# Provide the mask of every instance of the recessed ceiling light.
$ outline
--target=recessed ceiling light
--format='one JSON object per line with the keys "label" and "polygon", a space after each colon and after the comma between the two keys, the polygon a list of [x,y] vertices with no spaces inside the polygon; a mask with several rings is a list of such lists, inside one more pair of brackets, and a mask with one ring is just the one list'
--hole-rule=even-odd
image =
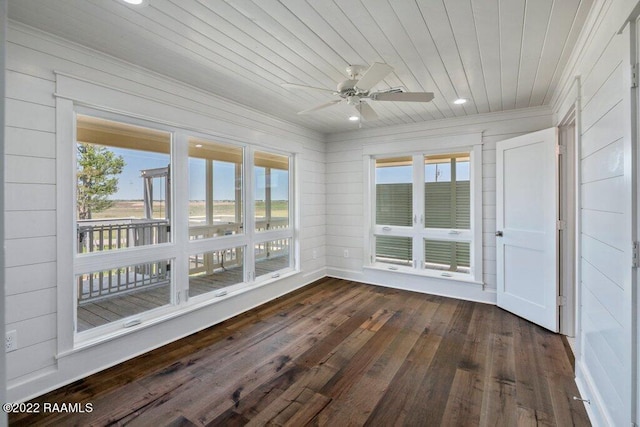
{"label": "recessed ceiling light", "polygon": [[454,104],[460,105],[465,103],[469,100],[465,98],[459,98],[454,101]]}
{"label": "recessed ceiling light", "polygon": [[204,146],[201,144],[196,144],[195,147],[197,148],[201,148]]}
{"label": "recessed ceiling light", "polygon": [[355,116],[350,116],[349,119],[351,121],[357,121],[359,120],[359,116],[357,116],[353,115]]}
{"label": "recessed ceiling light", "polygon": [[124,2],[131,5],[139,6],[143,6],[147,4],[149,0],[121,0]]}

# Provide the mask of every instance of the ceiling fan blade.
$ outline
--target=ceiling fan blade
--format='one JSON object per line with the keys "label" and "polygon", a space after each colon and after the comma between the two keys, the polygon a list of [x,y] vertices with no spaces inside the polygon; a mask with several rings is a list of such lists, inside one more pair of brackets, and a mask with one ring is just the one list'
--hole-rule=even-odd
{"label": "ceiling fan blade", "polygon": [[298,89],[316,91],[320,91],[333,93],[335,91],[334,90],[309,86],[291,83],[283,83],[282,82],[281,87],[289,89]]}
{"label": "ceiling fan blade", "polygon": [[367,91],[378,83],[386,77],[394,69],[390,65],[382,63],[373,63],[369,68],[362,76],[357,83],[356,87],[362,91]]}
{"label": "ceiling fan blade", "polygon": [[297,114],[302,115],[310,113],[330,106],[340,102],[343,100],[341,99],[337,99],[329,102],[318,105],[309,109],[298,112]]}
{"label": "ceiling fan blade", "polygon": [[362,102],[357,106],[356,107],[359,112],[361,118],[367,121],[370,121],[378,119],[378,115],[377,114],[369,104]]}
{"label": "ceiling fan blade", "polygon": [[431,102],[434,98],[434,94],[430,92],[406,92],[386,93],[376,93],[371,95],[371,99],[378,101],[390,101],[413,102]]}

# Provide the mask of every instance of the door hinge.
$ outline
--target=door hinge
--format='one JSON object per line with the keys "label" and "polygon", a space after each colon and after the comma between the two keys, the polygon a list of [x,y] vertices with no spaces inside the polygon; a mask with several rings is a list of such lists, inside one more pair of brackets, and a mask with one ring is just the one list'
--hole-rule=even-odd
{"label": "door hinge", "polygon": [[567,300],[566,296],[558,296],[557,299],[557,305],[560,306],[565,306],[567,302]]}
{"label": "door hinge", "polygon": [[557,230],[564,230],[566,227],[566,221],[562,220],[557,220]]}
{"label": "door hinge", "polygon": [[631,66],[631,88],[637,88],[638,86],[638,64],[636,63]]}
{"label": "door hinge", "polygon": [[633,243],[632,250],[632,267],[640,267],[640,242],[635,242]]}
{"label": "door hinge", "polygon": [[556,155],[566,155],[567,151],[567,150],[566,146],[562,145],[556,145]]}

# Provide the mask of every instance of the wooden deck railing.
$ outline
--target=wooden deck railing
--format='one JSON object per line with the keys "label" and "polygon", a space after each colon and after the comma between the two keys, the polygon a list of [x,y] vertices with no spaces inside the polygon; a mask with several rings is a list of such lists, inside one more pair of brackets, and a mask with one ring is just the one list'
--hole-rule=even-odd
{"label": "wooden deck railing", "polygon": [[82,304],[95,301],[117,295],[138,291],[141,289],[149,289],[153,287],[164,286],[170,283],[169,261],[159,261],[157,262],[126,266],[113,269],[88,273],[78,276],[78,303]]}
{"label": "wooden deck railing", "polygon": [[77,235],[78,242],[77,249],[78,253],[88,253],[163,243],[168,242],[169,230],[169,222],[165,220],[131,219],[111,219],[107,220],[78,220]]}
{"label": "wooden deck railing", "polygon": [[[83,254],[164,243],[169,241],[169,221],[165,220],[133,219],[123,219],[87,220],[79,220],[77,227],[77,252]],[[117,294],[119,295],[141,289],[169,284],[169,261],[158,261],[154,262],[83,274],[78,276],[78,299],[79,303],[93,302]]]}
{"label": "wooden deck railing", "polygon": [[[212,224],[190,224],[189,229],[189,235],[191,240],[193,240],[239,234],[241,233],[243,228],[242,223],[232,222],[215,222]],[[262,231],[288,228],[288,218],[273,218],[269,220],[264,219],[256,221],[256,231]]]}
{"label": "wooden deck railing", "polygon": [[[109,220],[86,220],[78,221],[77,231],[78,253],[89,253],[169,242],[170,227],[168,220],[126,219]],[[161,261],[78,275],[78,303],[94,302],[99,299],[147,288],[169,284],[169,261]],[[219,269],[237,268],[243,264],[242,250],[232,248],[190,256],[189,274],[212,274]],[[242,225],[237,223],[217,223],[212,225],[197,225],[189,227],[190,239],[198,239],[237,234],[242,231]],[[255,245],[255,261],[260,261],[285,255],[289,253],[289,239],[284,239],[275,241],[263,242]],[[288,227],[288,218],[279,218],[268,221],[264,220],[255,222],[257,231],[263,231]]]}

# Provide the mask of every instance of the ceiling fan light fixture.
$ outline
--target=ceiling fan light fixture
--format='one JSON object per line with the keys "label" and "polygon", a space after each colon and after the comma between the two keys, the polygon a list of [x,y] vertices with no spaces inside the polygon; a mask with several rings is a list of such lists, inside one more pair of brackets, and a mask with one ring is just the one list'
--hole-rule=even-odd
{"label": "ceiling fan light fixture", "polygon": [[349,120],[352,121],[358,121],[360,119],[359,116],[355,115],[353,115],[349,117]]}
{"label": "ceiling fan light fixture", "polygon": [[469,101],[467,100],[469,99],[464,98],[459,98],[454,101],[454,104],[459,105],[464,104]]}

